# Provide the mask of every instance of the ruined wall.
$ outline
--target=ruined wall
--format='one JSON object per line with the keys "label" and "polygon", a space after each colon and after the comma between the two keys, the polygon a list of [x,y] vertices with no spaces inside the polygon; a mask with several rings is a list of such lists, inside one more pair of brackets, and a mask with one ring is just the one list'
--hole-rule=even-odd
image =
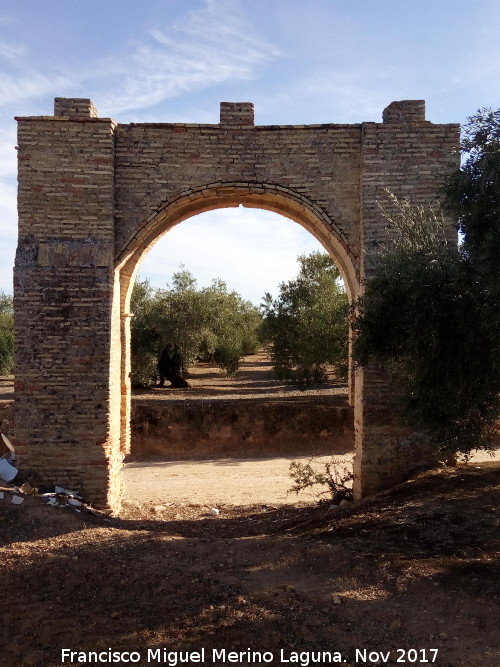
{"label": "ruined wall", "polygon": [[[320,239],[344,272],[351,298],[357,297],[363,280],[373,269],[373,252],[386,237],[385,222],[377,206],[385,188],[423,203],[432,202],[443,175],[458,164],[459,125],[434,125],[426,120],[423,101],[396,102],[384,111],[383,122],[351,125],[253,126],[253,105],[222,103],[220,124],[116,124],[110,119],[99,118],[91,100],[56,98],[55,116],[19,118],[19,241],[15,269],[16,401],[16,441],[28,467],[49,481],[80,488],[95,503],[119,507],[119,466],[127,444],[130,407],[128,302],[137,266],[151,244],[174,225],[199,212],[223,206],[247,205],[277,211],[302,224]],[[389,392],[383,374],[371,369],[358,373],[355,395],[357,465],[356,494],[367,494],[400,479],[409,466],[408,453],[400,448],[401,435],[394,424],[381,423],[379,415],[387,414]]]}

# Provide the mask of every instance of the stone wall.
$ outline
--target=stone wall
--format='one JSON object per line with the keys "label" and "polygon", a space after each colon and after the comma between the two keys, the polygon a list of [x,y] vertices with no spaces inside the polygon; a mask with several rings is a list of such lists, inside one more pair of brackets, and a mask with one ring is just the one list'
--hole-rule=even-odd
{"label": "stone wall", "polygon": [[[155,211],[161,214],[166,203],[173,202],[183,193],[192,193],[207,186],[229,184],[243,188],[253,187],[254,194],[271,186],[279,187],[285,196],[288,190],[295,195],[302,195],[315,205],[318,211],[328,213],[331,229],[353,258],[358,258],[360,249],[360,220],[361,125],[282,126],[224,125],[224,114],[219,125],[167,124],[140,124],[118,125],[116,129],[116,251],[120,256]],[[238,205],[238,201],[234,200],[228,204]],[[219,205],[228,205],[222,200]]]}
{"label": "stone wall", "polygon": [[[388,198],[384,193],[385,188],[399,197],[409,197],[416,205],[438,204],[439,188],[445,176],[458,166],[459,125],[435,125],[425,120],[425,104],[421,101],[394,102],[383,112],[383,124],[363,123],[361,192],[362,208],[361,275],[366,279],[372,274],[378,248],[387,241],[387,222],[381,213],[380,202],[390,209]],[[355,463],[355,475],[362,485],[364,494],[369,494],[403,479],[413,466],[433,465],[433,454],[423,448],[418,435],[401,428],[395,406],[395,389],[384,369],[374,366],[358,370],[356,385],[359,393],[355,406],[355,426],[358,445]],[[452,220],[446,230],[449,240],[457,241],[457,230]]]}
{"label": "stone wall", "polygon": [[[421,203],[433,202],[443,176],[458,164],[459,125],[435,125],[426,121],[423,101],[394,102],[383,112],[383,122],[343,125],[254,126],[251,103],[222,103],[219,125],[162,123],[120,124],[99,116],[90,99],[56,98],[54,117],[19,117],[19,241],[14,275],[16,355],[16,442],[27,466],[50,481],[81,488],[91,501],[117,509],[119,502],[121,459],[129,447],[130,388],[129,371],[130,295],[139,262],[159,236],[196,213],[220,207],[244,205],[276,211],[303,225],[321,241],[341,268],[351,300],[357,297],[373,268],[373,253],[387,238],[384,219],[378,206],[386,188]],[[385,378],[376,369],[358,373],[354,396],[357,460],[355,488],[358,497],[398,481],[409,467],[408,451],[398,449],[402,437],[394,424],[380,424],[381,404],[390,410],[390,393],[384,389]]]}

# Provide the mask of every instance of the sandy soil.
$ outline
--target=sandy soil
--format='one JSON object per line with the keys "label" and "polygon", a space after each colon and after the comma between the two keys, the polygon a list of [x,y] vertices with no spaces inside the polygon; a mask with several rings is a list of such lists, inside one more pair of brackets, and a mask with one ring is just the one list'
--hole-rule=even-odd
{"label": "sandy soil", "polygon": [[[290,484],[287,459],[251,461],[133,463],[126,465],[127,498],[120,516],[113,517],[85,505],[71,505],[65,496],[57,496],[58,507],[50,507],[42,496],[24,494],[13,484],[0,488],[0,540],[3,601],[0,629],[0,666],[5,667],[57,667],[81,664],[131,664],[196,665],[259,664],[312,666],[339,663],[349,667],[384,665],[436,665],[440,667],[500,667],[500,462],[488,461],[426,473],[376,497],[338,508],[285,494]],[[91,652],[104,652],[100,663]],[[265,664],[251,653],[265,654]]]}
{"label": "sandy soil", "polygon": [[[125,465],[125,494],[127,501],[143,503],[182,503],[217,506],[218,505],[289,504],[298,501],[316,501],[318,492],[304,492],[297,496],[289,491],[292,485],[289,470],[292,461],[308,462],[310,457],[290,457],[286,458],[252,459],[223,459],[215,460],[168,462],[133,462]],[[336,456],[334,460],[348,468],[352,468],[352,456]],[[332,458],[327,456],[314,458],[318,466]]]}
{"label": "sandy soil", "polygon": [[[292,481],[289,474],[290,465],[292,461],[307,463],[311,457],[290,457],[286,458],[251,459],[226,459],[195,461],[133,462],[126,464],[124,474],[125,500],[146,506],[164,503],[199,505],[203,507],[225,505],[285,505],[298,502],[313,503],[324,496],[323,491],[324,487],[315,487],[315,490],[302,492],[298,495],[290,492]],[[352,469],[352,455],[314,457],[312,464],[320,470],[325,461],[335,460],[341,468]],[[500,462],[500,449],[492,455],[484,452],[478,452],[473,456],[469,465],[476,465],[485,462]]]}
{"label": "sandy soil", "polygon": [[[153,508],[128,503],[120,517],[109,517],[84,506],[71,508],[62,497],[60,507],[49,507],[41,497],[25,496],[5,487],[0,504],[3,606],[0,630],[0,665],[7,667],[95,664],[90,652],[114,650],[127,660],[126,652],[134,652],[135,665],[171,664],[182,655],[187,665],[200,664],[193,653],[205,649],[204,665],[230,664],[212,651],[265,651],[270,665],[331,664],[319,651],[349,667],[365,665],[437,665],[441,667],[498,667],[500,663],[500,537],[500,464],[484,464],[428,473],[365,502],[334,510],[325,505],[221,507],[220,513],[213,517],[206,507],[174,504],[157,513]],[[77,652],[72,661],[63,657],[63,648]],[[12,504],[12,496],[23,497],[22,504]],[[242,658],[237,664],[259,664]]]}

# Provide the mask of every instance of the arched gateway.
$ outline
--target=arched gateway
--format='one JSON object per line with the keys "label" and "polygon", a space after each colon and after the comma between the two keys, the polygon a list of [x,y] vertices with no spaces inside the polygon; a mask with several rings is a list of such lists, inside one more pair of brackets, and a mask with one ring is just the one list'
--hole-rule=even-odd
{"label": "arched gateway", "polygon": [[[173,226],[195,214],[216,208],[243,205],[277,212],[301,224],[322,242],[342,271],[351,300],[359,294],[363,280],[370,275],[374,248],[386,240],[385,225],[377,204],[386,189],[424,204],[434,199],[443,175],[458,165],[459,125],[436,125],[426,121],[424,101],[393,102],[383,113],[383,122],[346,125],[255,126],[251,103],[221,103],[220,124],[139,123],[123,125],[99,116],[89,99],[55,98],[55,116],[18,118],[19,184],[19,237],[14,276],[16,355],[15,402],[15,437],[23,467],[49,483],[78,488],[94,503],[117,509],[120,502],[120,466],[129,446],[130,383],[129,378],[130,293],[139,262],[151,245]],[[356,438],[355,495],[368,495],[401,479],[421,456],[390,416],[390,393],[381,371],[357,371],[353,394]]]}

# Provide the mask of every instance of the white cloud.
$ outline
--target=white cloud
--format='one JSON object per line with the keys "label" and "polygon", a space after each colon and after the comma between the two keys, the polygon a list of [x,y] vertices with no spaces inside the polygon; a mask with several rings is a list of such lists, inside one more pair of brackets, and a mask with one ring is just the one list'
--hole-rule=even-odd
{"label": "white cloud", "polygon": [[2,256],[3,260],[0,266],[0,290],[4,291],[5,293],[12,294],[13,290],[13,267],[15,255],[15,244],[14,246],[0,238],[0,255]]}
{"label": "white cloud", "polygon": [[9,44],[5,42],[0,42],[0,56],[9,59],[13,59],[25,53],[25,48],[21,45]]}
{"label": "white cloud", "polygon": [[198,91],[217,84],[252,79],[260,69],[280,54],[279,49],[254,35],[250,26],[239,17],[236,3],[208,0],[202,9],[187,12],[169,27],[155,26],[126,51],[114,49],[113,54],[77,65],[44,62],[39,68],[30,51],[23,45],[0,42],[0,54],[13,66],[0,74],[0,105],[18,104],[22,101],[49,95],[80,95],[82,90],[95,97],[102,115],[115,115],[121,111],[145,108],[190,91]]}
{"label": "white cloud", "polygon": [[17,241],[17,217],[16,194],[16,185],[0,181],[0,255],[1,259],[0,266],[0,289],[11,294],[12,290],[12,272]]}
{"label": "white cloud", "polygon": [[[218,53],[252,63],[266,62],[270,56],[279,56],[280,50],[254,35],[251,27],[247,22],[242,20],[235,10],[235,3],[222,0],[207,0],[206,6],[203,10],[190,11],[173,26],[172,35],[176,38],[180,35],[182,40],[184,35],[191,37],[189,47],[193,45],[191,39],[200,44],[205,43],[217,48]],[[160,31],[156,31],[159,37],[161,35]]]}
{"label": "white cloud", "polygon": [[74,90],[78,85],[78,77],[74,77],[70,74],[66,75],[62,74],[45,74],[35,71],[21,70],[21,73],[14,73],[10,75],[4,73],[0,73],[0,105],[18,104],[22,101],[47,95],[54,95],[63,90]]}
{"label": "white cloud", "polygon": [[250,27],[239,18],[232,3],[222,2],[213,2],[209,0],[203,9],[189,12],[169,28],[157,26],[150,31],[151,43],[140,43],[126,59],[109,60],[102,65],[106,75],[123,83],[104,97],[103,104],[104,112],[116,114],[121,111],[150,106],[185,92],[203,89],[213,85],[234,80],[246,80],[255,77],[257,70],[281,54],[278,48],[254,36]]}
{"label": "white cloud", "polygon": [[349,68],[324,67],[309,74],[292,80],[285,89],[281,89],[272,95],[267,95],[256,101],[256,107],[263,113],[274,116],[294,113],[292,123],[299,123],[301,109],[307,114],[307,123],[353,123],[369,121],[381,122],[383,109],[394,100],[404,99],[408,97],[415,98],[417,82],[413,79],[413,84],[408,82],[408,72],[404,72],[396,66],[386,69],[380,69],[376,64],[364,63],[360,65],[354,62]]}
{"label": "white cloud", "polygon": [[17,142],[16,129],[14,123],[0,128],[0,177],[15,177],[17,172],[17,154],[15,148]]}
{"label": "white cloud", "polygon": [[0,181],[0,237],[5,241],[13,242],[17,240],[17,192],[16,185]]}
{"label": "white cloud", "polygon": [[148,277],[154,286],[165,286],[181,263],[197,277],[199,286],[207,286],[213,278],[220,278],[244,297],[257,304],[267,290],[277,296],[279,283],[290,279],[298,273],[297,255],[322,248],[318,241],[298,224],[282,216],[266,211],[240,208],[220,209],[190,218],[172,229],[152,248],[140,268],[139,274],[141,278]]}

